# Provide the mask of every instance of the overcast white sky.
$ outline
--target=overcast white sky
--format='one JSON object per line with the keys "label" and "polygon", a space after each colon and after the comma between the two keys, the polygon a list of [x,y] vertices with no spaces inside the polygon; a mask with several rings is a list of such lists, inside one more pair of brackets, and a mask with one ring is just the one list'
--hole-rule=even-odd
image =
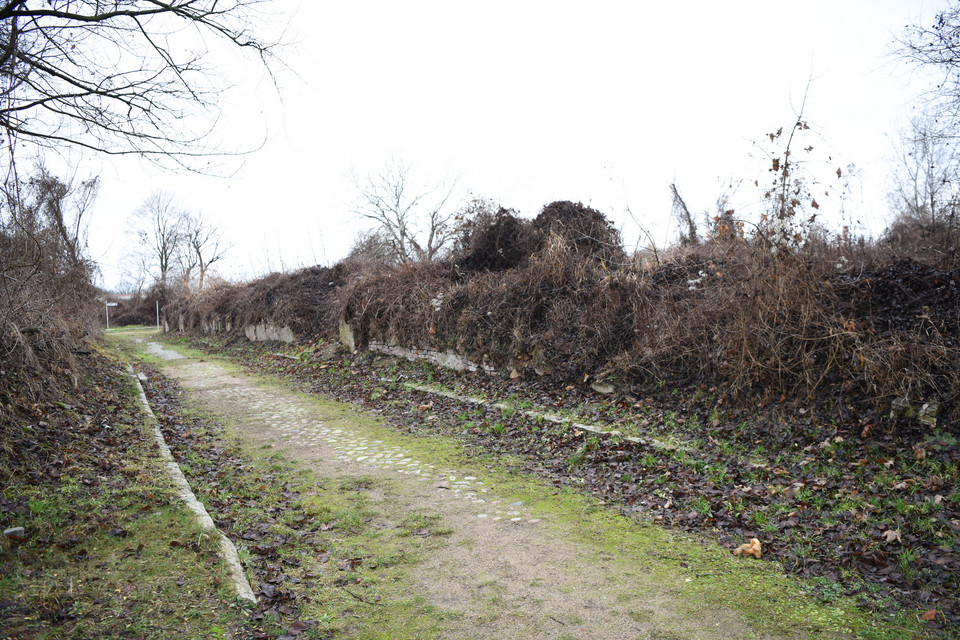
{"label": "overcast white sky", "polygon": [[[946,2],[930,0],[833,0],[802,2],[633,1],[613,2],[518,1],[436,2],[278,0],[278,23],[289,23],[290,46],[282,55],[291,71],[279,70],[280,95],[261,71],[248,64],[245,81],[225,95],[223,123],[241,146],[266,142],[232,178],[165,174],[131,159],[118,162],[89,161],[84,166],[101,174],[102,188],[90,228],[90,246],[108,288],[118,285],[120,260],[131,240],[124,233],[128,216],[155,189],[162,187],[224,229],[234,246],[221,270],[229,278],[246,278],[274,270],[336,261],[344,256],[362,223],[350,213],[354,195],[350,176],[375,172],[392,158],[402,159],[423,184],[457,176],[462,188],[533,218],[544,204],[563,199],[582,201],[604,212],[621,227],[627,244],[633,247],[641,232],[626,213],[627,206],[661,246],[668,240],[671,213],[670,182],[676,182],[692,211],[713,211],[716,198],[734,183],[738,213],[760,204],[753,180],[770,180],[754,141],[794,121],[810,79],[805,116],[817,134],[804,141],[818,151],[807,170],[839,199],[835,168],[855,165],[860,177],[849,185],[843,213],[828,204],[823,209],[834,228],[847,223],[859,232],[878,233],[889,218],[886,196],[893,142],[929,83],[889,53],[906,24],[929,20]],[[222,61],[227,74],[237,60]]]}

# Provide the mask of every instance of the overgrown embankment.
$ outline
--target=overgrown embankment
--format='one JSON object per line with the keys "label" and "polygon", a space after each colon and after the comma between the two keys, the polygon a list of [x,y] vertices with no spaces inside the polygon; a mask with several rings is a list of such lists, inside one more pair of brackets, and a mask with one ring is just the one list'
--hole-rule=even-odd
{"label": "overgrown embankment", "polygon": [[11,440],[7,429],[30,420],[32,407],[50,400],[67,399],[85,371],[85,358],[90,352],[90,341],[98,331],[96,291],[92,281],[96,266],[85,254],[80,233],[65,216],[70,207],[72,188],[41,169],[36,175],[16,186],[16,197],[8,193],[0,212],[0,435],[3,442]]}
{"label": "overgrown embankment", "polygon": [[168,312],[188,330],[210,331],[264,322],[291,327],[302,340],[334,335],[339,320],[347,323],[360,347],[375,343],[449,351],[521,376],[527,371],[563,382],[604,382],[633,395],[665,383],[687,388],[704,387],[734,406],[749,407],[770,402],[817,408],[829,419],[858,425],[867,437],[874,429],[916,430],[921,422],[956,428],[960,382],[960,271],[954,259],[930,252],[915,257],[901,244],[868,243],[813,234],[787,242],[774,242],[770,233],[747,236],[734,221],[717,218],[710,239],[662,254],[626,255],[618,234],[602,214],[582,205],[557,201],[530,222],[503,210],[474,224],[458,251],[443,261],[389,266],[352,259],[328,269],[318,267],[290,274],[275,274],[246,285],[233,285],[180,299]]}
{"label": "overgrown embankment", "polygon": [[233,599],[231,583],[218,556],[217,540],[201,531],[194,514],[181,504],[157,455],[155,438],[144,423],[129,379],[114,360],[98,353],[85,356],[78,385],[66,402],[46,398],[22,407],[16,423],[4,423],[0,459],[0,527],[5,533],[0,539],[0,637],[21,639],[166,637],[213,638],[240,631],[244,616],[229,605]]}
{"label": "overgrown embankment", "polygon": [[[496,450],[506,449],[522,455],[530,469],[555,477],[560,484],[579,483],[635,512],[646,512],[672,526],[711,532],[730,546],[756,535],[786,568],[815,578],[825,598],[840,592],[869,594],[865,606],[916,608],[933,625],[957,625],[956,580],[958,421],[960,342],[960,265],[953,254],[900,239],[868,242],[811,233],[782,241],[772,232],[748,234],[730,217],[718,216],[709,239],[660,254],[626,255],[617,234],[600,212],[564,201],[547,206],[537,219],[526,222],[506,210],[477,222],[456,253],[439,262],[387,266],[354,260],[338,266],[312,318],[327,323],[302,334],[302,349],[285,353],[270,364],[308,379],[316,389],[349,396],[365,403],[399,402],[413,419],[442,410],[440,424]],[[572,411],[580,421],[597,418],[630,435],[668,437],[693,453],[653,450],[528,423],[515,416],[493,417],[435,397],[395,398],[396,365],[371,366],[366,358],[349,358],[339,367],[321,360],[336,332],[334,318],[350,328],[359,347],[381,344],[451,351],[500,371],[449,382],[470,395],[479,389],[549,410]],[[197,331],[216,317],[200,311],[217,308],[214,295],[203,303],[185,302],[181,311]],[[293,316],[266,315],[262,309],[246,321],[297,323]]]}

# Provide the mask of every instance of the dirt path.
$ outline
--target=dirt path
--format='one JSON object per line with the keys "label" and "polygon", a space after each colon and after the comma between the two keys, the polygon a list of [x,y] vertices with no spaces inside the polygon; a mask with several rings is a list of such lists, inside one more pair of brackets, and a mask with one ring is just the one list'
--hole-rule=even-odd
{"label": "dirt path", "polygon": [[439,609],[455,614],[441,618],[440,638],[576,638],[580,639],[695,638],[746,638],[777,637],[758,632],[740,612],[691,599],[683,590],[690,578],[665,572],[650,559],[602,538],[585,544],[582,533],[587,523],[571,523],[553,513],[539,513],[522,502],[503,497],[484,468],[446,468],[410,454],[384,432],[346,408],[262,383],[212,362],[181,358],[160,344],[149,343],[148,352],[166,361],[162,368],[180,384],[194,402],[233,423],[241,437],[256,447],[277,447],[285,456],[302,462],[322,477],[349,479],[371,478],[378,519],[396,523],[413,513],[436,514],[451,533],[406,575],[408,589]]}

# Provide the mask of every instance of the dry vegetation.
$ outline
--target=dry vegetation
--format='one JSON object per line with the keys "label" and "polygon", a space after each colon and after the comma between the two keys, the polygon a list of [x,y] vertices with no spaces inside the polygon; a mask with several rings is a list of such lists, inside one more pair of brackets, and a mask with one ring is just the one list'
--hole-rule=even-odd
{"label": "dry vegetation", "polygon": [[956,424],[960,323],[960,275],[949,233],[927,233],[900,225],[877,243],[812,233],[789,245],[774,245],[762,232],[748,237],[739,226],[717,219],[711,237],[646,261],[625,253],[617,232],[601,213],[579,204],[557,202],[546,206],[536,220],[522,220],[506,209],[476,219],[457,251],[444,260],[389,267],[353,258],[330,269],[314,268],[291,274],[275,274],[247,285],[223,287],[179,303],[191,326],[212,325],[232,317],[233,326],[264,321],[290,325],[304,337],[333,333],[339,316],[350,322],[361,345],[373,341],[451,350],[507,370],[526,367],[567,380],[607,378],[621,385],[705,385],[738,402],[818,400],[849,419],[861,412],[877,417],[896,406],[927,407],[942,424]]}
{"label": "dry vegetation", "polygon": [[5,190],[0,208],[0,418],[3,425],[11,425],[15,414],[29,409],[28,405],[52,398],[73,389],[80,373],[77,357],[89,353],[88,338],[98,331],[96,293],[91,281],[95,265],[84,256],[80,220],[96,186],[95,180],[70,186],[40,169],[35,176]]}

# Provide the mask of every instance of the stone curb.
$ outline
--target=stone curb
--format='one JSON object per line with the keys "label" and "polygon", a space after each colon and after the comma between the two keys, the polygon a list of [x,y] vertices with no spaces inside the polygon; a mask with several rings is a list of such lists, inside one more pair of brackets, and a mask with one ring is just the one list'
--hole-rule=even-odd
{"label": "stone curb", "polygon": [[[642,445],[664,452],[679,451],[694,455],[698,450],[682,444],[670,444],[655,438],[624,436],[620,430],[608,430],[601,426],[576,422],[575,420],[555,414],[529,410],[520,411],[524,416],[535,419],[540,419],[570,428],[608,436],[620,436],[622,440]],[[486,399],[462,395],[457,393],[409,382],[401,382],[402,386],[407,389],[436,395],[459,401],[476,405],[488,406],[503,410],[518,410],[505,403],[501,402],[493,402]],[[766,464],[746,461],[743,465],[752,469],[767,468]],[[392,382],[388,379],[381,378],[385,382]]]}
{"label": "stone curb", "polygon": [[128,365],[128,370],[138,390],[141,407],[154,429],[154,433],[163,458],[180,497],[195,514],[204,530],[216,532],[219,538],[222,556],[229,568],[237,593],[237,598],[256,605],[257,600],[245,575],[235,546],[225,535],[217,529],[212,519],[202,504],[197,500],[177,463],[174,459],[162,435],[159,423],[151,409],[138,376],[134,374],[133,368]]}
{"label": "stone curb", "polygon": [[[540,419],[560,425],[566,425],[572,428],[608,436],[621,436],[623,440],[660,450],[666,451],[679,449],[689,451],[686,447],[674,446],[653,438],[648,438],[625,436],[619,430],[608,430],[598,425],[585,424],[554,414],[528,410],[520,411],[524,416],[535,419]],[[507,404],[459,394],[415,383],[403,382],[402,386],[408,389],[437,395],[451,399],[473,404],[489,406],[498,409],[505,410],[516,409]]]}

